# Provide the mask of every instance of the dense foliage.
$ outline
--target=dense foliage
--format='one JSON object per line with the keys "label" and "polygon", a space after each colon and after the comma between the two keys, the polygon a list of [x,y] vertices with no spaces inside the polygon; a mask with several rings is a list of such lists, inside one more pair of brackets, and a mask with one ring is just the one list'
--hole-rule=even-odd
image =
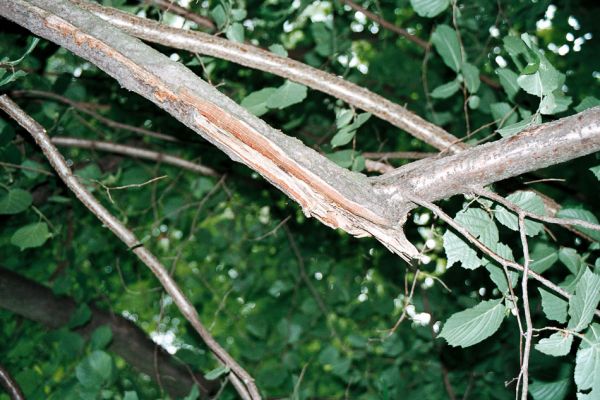
{"label": "dense foliage", "polygon": [[[0,86],[53,136],[78,137],[144,147],[199,162],[216,170],[220,177],[205,176],[170,165],[88,149],[61,147],[61,151],[88,188],[164,262],[195,306],[212,335],[254,376],[265,398],[435,399],[440,398],[511,399],[519,372],[519,329],[515,315],[522,305],[517,273],[513,273],[514,296],[500,266],[489,260],[426,209],[415,210],[406,226],[407,236],[424,253],[420,263],[408,264],[371,239],[356,239],[305,217],[296,205],[250,169],[235,163],[148,101],[122,89],[110,76],[51,42],[36,39],[22,28],[2,19],[0,33]],[[593,1],[503,1],[399,0],[357,1],[362,7],[431,44],[424,47],[383,27],[342,1],[282,0],[179,1],[195,13],[208,17],[228,40],[248,42],[342,76],[406,107],[473,145],[516,134],[524,128],[599,105],[599,5]],[[0,266],[51,288],[55,295],[72,297],[79,306],[67,325],[54,329],[0,307],[0,363],[13,374],[28,399],[107,398],[168,398],[159,381],[142,374],[109,349],[112,334],[108,325],[82,337],[79,329],[90,320],[92,305],[130,319],[189,368],[225,383],[223,371],[148,270],[58,180],[30,136],[3,114],[0,124]],[[600,299],[600,233],[592,230],[574,230],[528,221],[526,225],[533,270],[574,294],[569,303],[538,284],[530,283],[530,306],[535,328],[552,327],[566,330],[535,332],[529,371],[532,399],[600,398],[600,325],[591,319]],[[268,123],[325,154],[344,167],[374,175],[364,167],[368,158],[398,166],[408,161],[367,154],[375,152],[431,152],[435,150],[393,126],[322,93],[269,74],[210,57],[156,47],[187,66]],[[597,223],[599,159],[593,155],[498,184],[494,189],[528,211],[544,213],[544,202],[530,188],[550,196],[563,207],[558,215]],[[498,204],[479,198],[457,196],[440,204],[482,242],[506,258],[523,259],[517,216]],[[102,3],[180,27],[185,20],[146,1],[106,0]],[[176,136],[181,142],[167,142],[104,123],[83,109],[127,125]],[[229,384],[219,398],[237,398]]]}

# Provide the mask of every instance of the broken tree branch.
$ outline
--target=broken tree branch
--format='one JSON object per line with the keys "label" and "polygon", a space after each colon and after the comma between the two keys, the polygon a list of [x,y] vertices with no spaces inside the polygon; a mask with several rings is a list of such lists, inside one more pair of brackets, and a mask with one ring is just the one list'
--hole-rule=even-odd
{"label": "broken tree branch", "polygon": [[90,140],[77,138],[67,137],[55,136],[50,138],[53,144],[64,147],[73,147],[90,149],[124,155],[136,158],[151,160],[175,166],[203,175],[215,177],[221,177],[216,171],[209,167],[183,159],[179,157],[138,147],[119,144],[111,142]]}
{"label": "broken tree branch", "polygon": [[0,100],[0,108],[4,111],[30,133],[40,147],[53,168],[66,185],[88,209],[126,245],[153,273],[166,291],[171,297],[181,313],[190,323],[222,365],[231,369],[230,379],[242,397],[254,400],[261,399],[252,377],[241,367],[213,337],[200,321],[198,313],[166,269],[150,251],[140,243],[136,236],[105,208],[100,203],[74,175],[62,156],[51,142],[44,128],[34,120],[6,95],[1,95]]}

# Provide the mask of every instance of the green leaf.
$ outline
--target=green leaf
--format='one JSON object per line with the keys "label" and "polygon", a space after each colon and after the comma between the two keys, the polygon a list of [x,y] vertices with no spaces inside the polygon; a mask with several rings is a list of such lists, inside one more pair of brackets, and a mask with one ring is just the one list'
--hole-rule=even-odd
{"label": "green leaf", "polygon": [[210,371],[206,374],[205,373],[205,378],[208,380],[214,380],[220,377],[229,373],[231,369],[225,366],[220,366]]}
{"label": "green leaf", "polygon": [[[558,211],[555,217],[561,218],[576,219],[592,223],[594,224],[598,224],[598,220],[595,215],[585,209],[575,208],[570,209],[566,208]],[[573,225],[573,228],[585,234],[595,240],[600,242],[600,231],[594,230],[587,228],[581,227],[577,225]]]}
{"label": "green leaf", "polygon": [[217,5],[217,6],[213,8],[210,12],[210,14],[213,20],[216,24],[219,29],[223,28],[226,23],[227,23],[228,19],[227,15],[223,6],[221,5]]}
{"label": "green leaf", "polygon": [[239,21],[237,22],[244,20],[247,16],[247,11],[244,9],[232,9],[231,12],[231,16],[234,21]]}
{"label": "green leaf", "polygon": [[509,99],[513,99],[520,89],[520,88],[517,82],[518,75],[510,69],[504,68],[496,69],[496,73],[499,77],[500,83],[507,95],[508,95]]}
{"label": "green leaf", "polygon": [[123,400],[137,400],[139,399],[136,391],[127,391],[124,393]]}
{"label": "green leaf", "polygon": [[0,79],[0,87],[8,84],[17,80],[18,79],[27,75],[27,72],[26,72],[22,70],[17,70],[14,72],[9,73],[5,78]]}
{"label": "green leaf", "polygon": [[7,65],[14,66],[18,65],[22,60],[34,50],[38,43],[39,43],[40,39],[36,37],[33,37],[29,39],[29,44],[23,55],[18,59],[11,61],[3,61],[2,63]]}
{"label": "green leaf", "polygon": [[91,347],[94,350],[101,350],[108,346],[108,345],[112,340],[113,336],[112,331],[109,325],[103,325],[99,327],[92,333],[90,341]]}
{"label": "green leaf", "polygon": [[595,107],[600,105],[600,100],[593,96],[587,96],[576,106],[574,107],[575,111],[580,112],[590,108]]}
{"label": "green leaf", "polygon": [[452,346],[468,347],[478,343],[487,338],[497,331],[503,321],[505,308],[502,304],[502,299],[483,301],[474,307],[454,314],[445,323],[439,337],[443,337]]}
{"label": "green leaf", "polygon": [[435,88],[431,93],[431,97],[440,99],[444,99],[449,97],[456,93],[459,90],[460,86],[457,80],[453,80],[453,81],[443,84]]}
{"label": "green leaf", "polygon": [[589,399],[597,399],[600,394],[600,368],[600,324],[594,322],[590,327],[585,336],[586,340],[582,340],[576,356],[576,361],[574,375],[575,382],[579,391],[592,389]]}
{"label": "green leaf", "polygon": [[[490,279],[494,282],[497,287],[502,294],[505,294],[509,292],[509,288],[507,279],[504,270],[500,267],[489,262],[485,267],[488,271],[490,275]],[[517,272],[509,271],[509,275],[511,282],[511,286],[514,288],[518,280],[518,276]]]}
{"label": "green leaf", "polygon": [[520,87],[528,93],[540,97],[551,94],[554,90],[558,89],[564,80],[564,76],[556,70],[546,58],[541,54],[539,54],[540,61],[539,68],[535,73],[527,75],[521,75],[517,78],[517,82]]}
{"label": "green leaf", "polygon": [[430,18],[434,17],[438,15],[447,9],[450,3],[450,0],[411,0],[411,5],[417,14],[422,17]]}
{"label": "green leaf", "polygon": [[[506,197],[507,200],[524,210],[542,216],[546,215],[545,207],[541,198],[533,192],[529,191],[518,191]],[[514,231],[518,231],[519,227],[517,215],[500,205],[496,205],[494,216],[501,224]],[[532,221],[529,219],[525,219],[525,231],[528,236],[535,236],[543,230],[543,226],[541,223]]]}
{"label": "green leaf", "polygon": [[517,134],[524,130],[536,125],[537,125],[541,122],[541,118],[537,115],[533,115],[531,116],[511,125],[502,128],[497,130],[502,137],[509,137]]}
{"label": "green leaf", "polygon": [[541,101],[539,108],[540,113],[544,115],[550,115],[555,114],[566,111],[571,103],[573,98],[565,96],[561,90],[555,90],[555,91],[544,96]]}
{"label": "green leaf", "polygon": [[48,230],[48,227],[46,223],[31,223],[33,224],[26,225],[18,229],[12,236],[10,242],[22,250],[29,248],[41,247],[51,236]]}
{"label": "green leaf", "polygon": [[589,169],[595,176],[599,181],[600,179],[600,165],[593,167]]}
{"label": "green leaf", "polygon": [[561,298],[543,289],[538,288],[541,296],[542,302],[542,308],[545,315],[547,319],[556,321],[560,323],[565,323],[567,320],[567,309],[568,303]]}
{"label": "green leaf", "polygon": [[573,340],[573,335],[571,334],[560,332],[556,332],[549,337],[540,340],[535,346],[537,350],[545,354],[557,357],[558,356],[563,356],[569,353]]}
{"label": "green leaf", "polygon": [[339,129],[349,124],[353,118],[354,114],[352,110],[344,109],[340,109],[336,114],[336,127]]}
{"label": "green leaf", "polygon": [[284,46],[280,44],[274,44],[268,47],[268,48],[272,53],[285,57],[289,56],[288,55],[288,53]]}
{"label": "green leaf", "polygon": [[450,268],[454,263],[459,262],[463,268],[471,270],[475,269],[484,264],[483,260],[478,257],[477,251],[473,249],[464,241],[450,230],[447,230],[443,236],[443,244],[447,260],[447,268]]}
{"label": "green leaf", "polygon": [[560,260],[569,270],[572,274],[577,274],[582,266],[582,262],[581,258],[575,249],[569,248],[561,248],[558,253],[558,256]]}
{"label": "green leaf", "polygon": [[32,201],[32,197],[30,193],[22,189],[16,188],[17,189],[12,189],[7,192],[0,195],[0,215],[15,214],[19,213],[27,209],[31,205]]}
{"label": "green leaf", "polygon": [[480,102],[481,102],[481,98],[479,96],[475,95],[471,95],[468,100],[468,104],[469,108],[474,110],[479,108]]}
{"label": "green leaf", "polygon": [[345,168],[349,168],[353,165],[354,151],[352,150],[344,150],[333,153],[327,154],[326,157],[341,167]]}
{"label": "green leaf", "polygon": [[558,259],[558,254],[556,249],[544,242],[536,242],[531,248],[530,261],[531,259],[530,268],[531,270],[539,274],[541,274],[550,268]]}
{"label": "green leaf", "polygon": [[523,41],[523,40],[517,37],[513,36],[505,36],[503,40],[504,49],[508,52],[510,56],[514,58],[522,54],[526,54],[528,51],[527,47]]}
{"label": "green leaf", "polygon": [[247,96],[241,101],[240,105],[245,108],[251,113],[257,116],[260,116],[264,114],[268,111],[267,101],[273,94],[277,89],[275,88],[265,88],[251,93]]}
{"label": "green leaf", "polygon": [[569,300],[569,308],[568,312],[570,319],[568,329],[578,332],[586,328],[592,319],[596,308],[600,299],[600,277],[594,273],[588,268],[584,267],[585,271],[582,277],[577,284],[574,295]]}
{"label": "green leaf", "polygon": [[90,319],[92,314],[90,309],[87,304],[83,303],[74,311],[68,323],[68,328],[76,328],[81,326],[87,323]]}
{"label": "green leaf", "polygon": [[282,109],[301,102],[306,98],[307,92],[306,86],[295,83],[288,80],[283,85],[276,89],[267,100],[266,105],[270,108]]}
{"label": "green leaf", "polygon": [[464,62],[461,69],[468,92],[472,94],[477,92],[480,86],[481,82],[479,76],[480,75],[479,70],[477,67],[467,62]]}
{"label": "green leaf", "polygon": [[242,24],[238,22],[237,22],[230,25],[229,25],[226,31],[226,36],[229,40],[241,43],[245,42],[244,41],[244,28]]}
{"label": "green leaf", "polygon": [[490,104],[490,109],[493,117],[499,129],[504,126],[508,126],[513,124],[517,122],[518,116],[517,111],[507,103],[503,102],[499,102]]}
{"label": "green leaf", "polygon": [[196,400],[200,398],[200,394],[199,390],[198,385],[194,385],[191,390],[190,393],[182,400]]}
{"label": "green leaf", "polygon": [[560,380],[553,382],[547,382],[535,380],[529,385],[529,392],[534,400],[564,400],[569,390],[571,380],[568,378]]}
{"label": "green leaf", "polygon": [[113,366],[111,357],[105,352],[97,350],[91,353],[76,366],[76,376],[81,385],[87,388],[98,388],[107,383],[112,374]]}
{"label": "green leaf", "polygon": [[460,47],[456,31],[449,26],[444,24],[440,24],[432,35],[432,42],[445,64],[456,72],[459,72],[462,63],[462,59]]}

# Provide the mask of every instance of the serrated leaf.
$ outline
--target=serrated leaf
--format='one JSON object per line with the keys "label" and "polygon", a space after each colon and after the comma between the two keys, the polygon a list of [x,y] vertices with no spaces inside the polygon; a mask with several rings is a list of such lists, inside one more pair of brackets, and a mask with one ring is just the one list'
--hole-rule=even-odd
{"label": "serrated leaf", "polygon": [[547,319],[556,321],[560,323],[565,323],[567,320],[567,309],[568,303],[561,298],[543,289],[538,288],[541,296],[542,302],[542,308],[545,315]]}
{"label": "serrated leaf", "polygon": [[487,212],[479,208],[468,208],[465,210],[461,211],[456,214],[455,220],[464,227],[484,244],[491,249],[495,249],[499,239],[499,232],[494,222]]}
{"label": "serrated leaf", "polygon": [[[584,209],[570,209],[566,208],[558,211],[559,212],[555,215],[559,218],[563,218],[576,219],[588,222],[595,224],[598,224],[598,220],[595,215],[588,211]],[[600,231],[594,230],[587,228],[581,227],[577,225],[572,225],[576,230],[580,231],[593,239],[600,242]]]}
{"label": "serrated leaf", "polygon": [[33,223],[22,227],[15,232],[12,236],[10,242],[22,250],[29,248],[41,247],[51,235],[48,230],[48,227],[46,223]]}
{"label": "serrated leaf", "polygon": [[257,116],[264,115],[268,110],[267,101],[270,97],[277,89],[275,88],[265,88],[258,91],[252,92],[241,101],[240,105],[245,108],[251,113]]}
{"label": "serrated leaf", "polygon": [[580,112],[581,112],[589,108],[595,107],[600,105],[600,100],[593,96],[587,96],[576,106],[574,107],[575,111]]}
{"label": "serrated leaf", "polygon": [[411,0],[411,5],[417,14],[422,17],[430,18],[434,17],[438,15],[447,9],[450,3],[450,0]]}
{"label": "serrated leaf", "polygon": [[490,104],[490,110],[498,128],[502,128],[504,126],[509,126],[517,122],[518,116],[517,111],[507,103],[503,102],[499,102]]}
{"label": "serrated leaf", "polygon": [[564,400],[569,390],[571,380],[568,378],[560,380],[553,382],[547,382],[535,380],[529,385],[529,392],[534,400]]}
{"label": "serrated leaf", "polygon": [[540,340],[535,346],[537,350],[545,354],[557,357],[559,356],[563,356],[569,353],[573,340],[573,334],[566,334],[562,332],[556,332],[549,337]]}
{"label": "serrated leaf", "polygon": [[530,265],[530,269],[536,273],[541,274],[550,268],[558,259],[558,253],[556,249],[544,242],[537,242],[531,247],[530,258],[531,262]]}
{"label": "serrated leaf", "polygon": [[444,24],[440,24],[432,35],[432,42],[445,64],[456,72],[459,72],[462,64],[462,59],[460,47],[456,31],[449,26]]}
{"label": "serrated leaf", "polygon": [[[485,267],[488,271],[490,275],[490,279],[494,282],[497,287],[502,294],[505,294],[509,292],[509,288],[507,279],[504,270],[500,267],[489,262]],[[509,271],[509,275],[511,282],[511,286],[514,287],[518,280],[518,274],[515,272]]]}
{"label": "serrated leaf", "polygon": [[505,314],[501,299],[493,300],[483,301],[474,307],[468,309],[454,314],[446,321],[439,336],[445,338],[448,343],[452,346],[468,347],[478,343],[495,333],[501,325]]}
{"label": "serrated leaf", "polygon": [[568,312],[570,319],[568,329],[578,332],[586,328],[592,319],[596,308],[600,299],[600,277],[584,266],[585,271],[582,277],[577,283],[574,295],[569,300],[569,308]]}
{"label": "serrated leaf", "polygon": [[444,99],[449,97],[456,93],[460,87],[458,81],[454,80],[453,81],[443,84],[435,88],[431,93],[431,97],[439,99]]}
{"label": "serrated leaf", "polygon": [[230,368],[229,368],[225,366],[220,366],[210,371],[206,374],[205,373],[205,378],[208,380],[213,380],[218,378],[230,372]]}
{"label": "serrated leaf", "polygon": [[507,95],[508,95],[509,99],[513,99],[520,89],[520,88],[517,82],[518,75],[513,71],[506,68],[496,69],[496,74],[498,75],[500,83]]}
{"label": "serrated leaf", "polygon": [[286,81],[283,85],[276,89],[276,91],[271,94],[266,103],[267,107],[272,108],[282,109],[301,102],[306,98],[307,92],[306,86],[295,83],[296,82]]}
{"label": "serrated leaf", "polygon": [[586,340],[582,340],[576,356],[576,361],[574,375],[575,382],[579,390],[585,390],[592,389],[592,393],[597,397],[600,393],[600,368],[600,324],[594,322],[590,327],[585,336]]}
{"label": "serrated leaf", "polygon": [[22,189],[16,188],[17,189],[12,189],[7,192],[0,195],[0,215],[5,215],[16,214],[21,212],[25,210],[31,205],[32,201],[32,197],[30,193]]}
{"label": "serrated leaf", "polygon": [[[506,197],[507,200],[524,210],[542,216],[546,215],[545,207],[541,198],[533,192],[527,191],[518,191]],[[519,227],[517,215],[500,205],[496,205],[494,216],[501,224],[514,231],[518,231]],[[535,236],[543,230],[543,226],[541,223],[532,221],[526,218],[525,223],[525,231],[528,236]]]}
{"label": "serrated leaf", "polygon": [[575,249],[562,247],[559,251],[558,254],[559,259],[569,270],[572,274],[577,274],[582,266],[582,262],[581,258]]}
{"label": "serrated leaf", "polygon": [[450,268],[454,263],[459,262],[463,268],[472,270],[477,268],[483,264],[483,260],[477,256],[477,252],[473,249],[465,242],[455,234],[448,229],[443,236],[443,244],[447,260],[447,268]]}
{"label": "serrated leaf", "polygon": [[464,81],[468,91],[472,94],[477,92],[480,86],[481,82],[479,76],[479,69],[475,66],[467,62],[464,62],[461,69],[464,79]]}

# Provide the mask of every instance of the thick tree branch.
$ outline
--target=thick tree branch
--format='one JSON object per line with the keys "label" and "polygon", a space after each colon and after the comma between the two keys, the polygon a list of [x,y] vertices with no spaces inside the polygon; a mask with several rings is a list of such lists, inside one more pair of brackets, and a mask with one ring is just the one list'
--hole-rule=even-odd
{"label": "thick tree branch", "polygon": [[260,399],[260,396],[252,378],[227,352],[211,335],[201,322],[198,313],[166,269],[154,255],[140,243],[136,236],[95,199],[83,184],[75,177],[62,156],[51,142],[44,128],[41,126],[21,109],[7,95],[1,95],[0,100],[0,109],[3,110],[31,134],[54,169],[67,186],[87,208],[127,246],[153,273],[166,291],[171,297],[181,313],[190,323],[222,365],[231,369],[230,379],[242,397],[254,400]]}
{"label": "thick tree branch", "polygon": [[11,400],[26,400],[18,384],[7,370],[0,364],[0,386],[3,387],[6,392],[9,396]]}
{"label": "thick tree branch", "polygon": [[[91,320],[76,331],[88,338],[95,329],[103,325],[109,326],[113,335],[109,350],[123,358],[127,363],[138,371],[147,375],[156,382],[158,374],[164,388],[172,397],[181,397],[187,395],[194,384],[198,384],[204,399],[216,392],[220,386],[218,382],[205,380],[202,374],[192,374],[179,362],[163,349],[157,345],[138,327],[131,321],[113,313],[106,312],[92,306],[92,315]],[[54,329],[64,326],[68,323],[77,306],[76,302],[72,298],[55,296],[51,289],[8,270],[0,267],[0,308],[6,309],[14,313]]]}
{"label": "thick tree branch", "polygon": [[221,176],[216,171],[209,167],[196,163],[188,161],[179,157],[146,149],[139,147],[124,145],[111,142],[90,140],[68,137],[55,136],[51,138],[52,143],[58,146],[84,148],[124,155],[136,158],[151,160],[179,167],[199,174],[216,177]]}
{"label": "thick tree branch", "polygon": [[387,121],[440,150],[448,149],[451,153],[466,146],[445,130],[423,119],[405,108],[361,87],[336,76],[283,56],[278,55],[251,45],[234,42],[200,32],[191,31],[170,27],[160,23],[82,0],[73,0],[76,4],[100,17],[123,31],[147,41],[175,48],[203,54],[231,61],[241,65],[272,73],[300,83],[343,100],[356,107],[369,112]]}

